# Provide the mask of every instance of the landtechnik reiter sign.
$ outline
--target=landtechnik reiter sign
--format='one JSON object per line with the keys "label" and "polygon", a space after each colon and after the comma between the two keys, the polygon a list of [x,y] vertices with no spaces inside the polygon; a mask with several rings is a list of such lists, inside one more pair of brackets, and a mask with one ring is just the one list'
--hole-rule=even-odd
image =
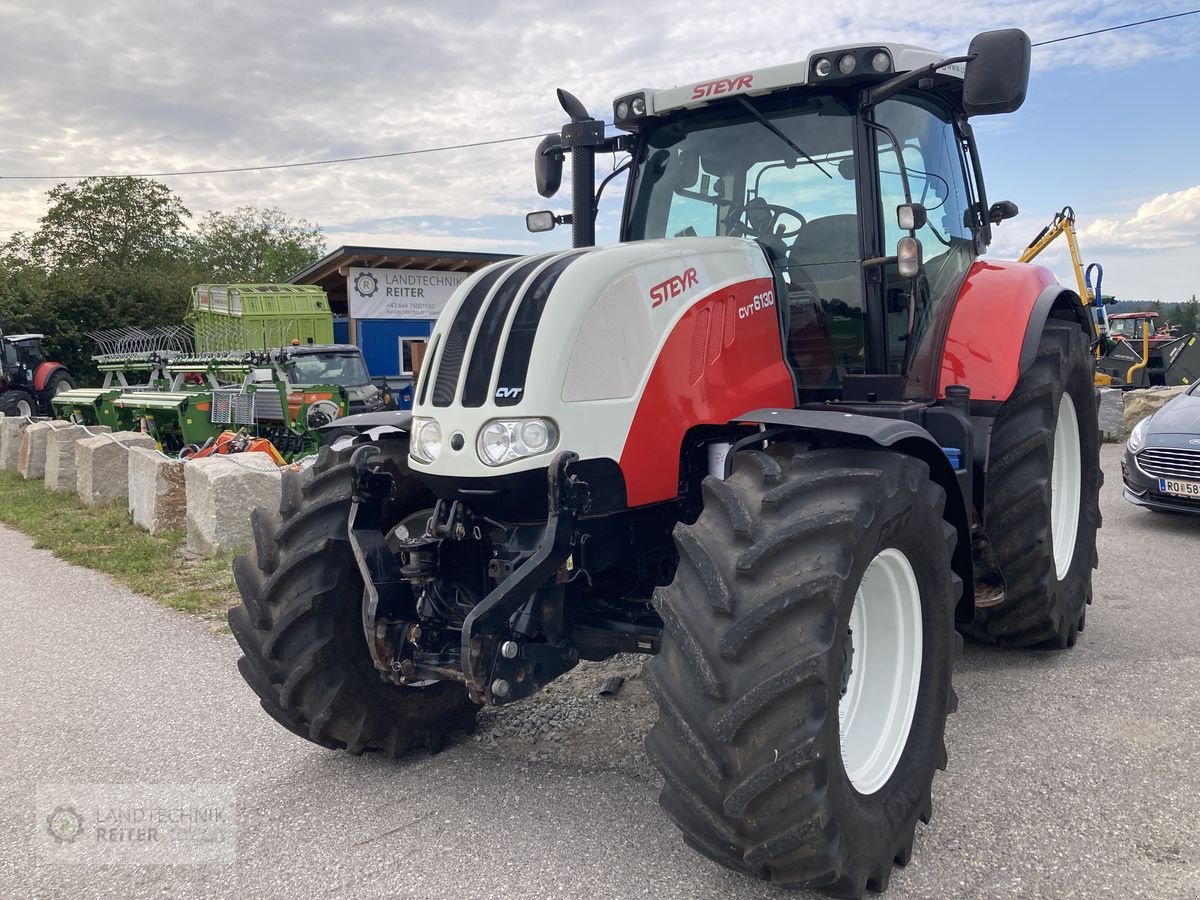
{"label": "landtechnik reiter sign", "polygon": [[347,283],[350,315],[356,319],[404,318],[409,319],[436,319],[454,290],[468,277],[470,273],[409,269],[367,268],[350,268]]}

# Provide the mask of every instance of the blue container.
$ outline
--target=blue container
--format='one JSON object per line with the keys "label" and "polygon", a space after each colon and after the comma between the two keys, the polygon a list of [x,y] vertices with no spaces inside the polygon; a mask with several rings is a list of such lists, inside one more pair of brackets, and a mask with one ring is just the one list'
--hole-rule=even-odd
{"label": "blue container", "polygon": [[961,468],[961,448],[943,447],[941,448],[953,468],[957,470]]}

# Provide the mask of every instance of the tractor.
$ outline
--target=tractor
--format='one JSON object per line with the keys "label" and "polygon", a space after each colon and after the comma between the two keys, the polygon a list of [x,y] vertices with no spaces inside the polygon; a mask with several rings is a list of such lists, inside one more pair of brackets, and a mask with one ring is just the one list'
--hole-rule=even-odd
{"label": "tractor", "polygon": [[6,335],[0,322],[0,415],[31,417],[51,414],[51,398],[73,387],[73,381],[69,371],[62,364],[45,359],[41,349],[42,334]]}
{"label": "tractor", "polygon": [[[933,776],[946,765],[945,723],[958,704],[950,680],[964,632],[999,646],[1069,648],[1084,626],[1095,564],[1100,474],[1094,365],[1095,319],[1085,300],[1038,265],[982,259],[996,225],[1018,212],[1011,202],[988,203],[972,119],[1019,109],[1027,89],[1031,47],[1021,30],[980,33],[961,57],[886,42],[824,49],[791,63],[615,99],[615,136],[572,95],[558,92],[570,122],[538,145],[534,170],[540,194],[554,195],[570,155],[571,213],[530,213],[531,230],[571,223],[574,247],[500,262],[471,276],[454,294],[435,326],[411,411],[348,416],[332,425],[359,430],[326,446],[308,470],[285,473],[280,509],[253,513],[254,547],[233,564],[242,599],[228,619],[243,652],[238,667],[270,716],[302,738],[353,754],[441,748],[453,733],[472,729],[480,706],[516,703],[584,660],[645,653],[644,680],[660,711],[644,745],[665,779],[660,803],[694,849],[740,873],[850,898],[885,889],[894,866],[908,863],[918,822],[929,822]],[[618,244],[594,247],[597,210],[596,154],[629,153]]]}

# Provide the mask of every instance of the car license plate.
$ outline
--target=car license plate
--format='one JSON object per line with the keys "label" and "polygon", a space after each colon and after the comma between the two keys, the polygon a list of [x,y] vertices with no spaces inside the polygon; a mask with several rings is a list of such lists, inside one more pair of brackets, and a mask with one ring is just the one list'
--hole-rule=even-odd
{"label": "car license plate", "polygon": [[1158,483],[1159,492],[1171,494],[1200,500],[1200,481],[1159,478]]}

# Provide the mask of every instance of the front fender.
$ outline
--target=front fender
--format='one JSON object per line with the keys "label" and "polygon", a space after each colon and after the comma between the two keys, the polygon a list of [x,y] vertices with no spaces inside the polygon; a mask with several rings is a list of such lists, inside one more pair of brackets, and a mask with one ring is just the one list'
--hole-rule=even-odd
{"label": "front fender", "polygon": [[374,412],[353,414],[333,420],[319,429],[324,432],[349,428],[356,430],[362,433],[377,429],[407,433],[411,430],[412,412],[405,410],[384,410]]}
{"label": "front fender", "polygon": [[[909,420],[836,411],[764,408],[752,411],[738,418],[736,422],[766,425],[768,435],[776,439],[789,431],[817,436],[827,440],[872,445],[919,458],[928,465],[931,479],[945,490],[946,498],[944,517],[956,530],[958,537],[952,560],[954,571],[962,579],[963,591],[956,613],[958,621],[970,621],[974,613],[974,592],[970,505],[970,457],[964,445],[965,491],[962,479],[951,465],[940,444],[926,428]],[[730,474],[733,453],[726,457],[726,477]],[[744,440],[746,444],[755,443],[753,436]]]}

